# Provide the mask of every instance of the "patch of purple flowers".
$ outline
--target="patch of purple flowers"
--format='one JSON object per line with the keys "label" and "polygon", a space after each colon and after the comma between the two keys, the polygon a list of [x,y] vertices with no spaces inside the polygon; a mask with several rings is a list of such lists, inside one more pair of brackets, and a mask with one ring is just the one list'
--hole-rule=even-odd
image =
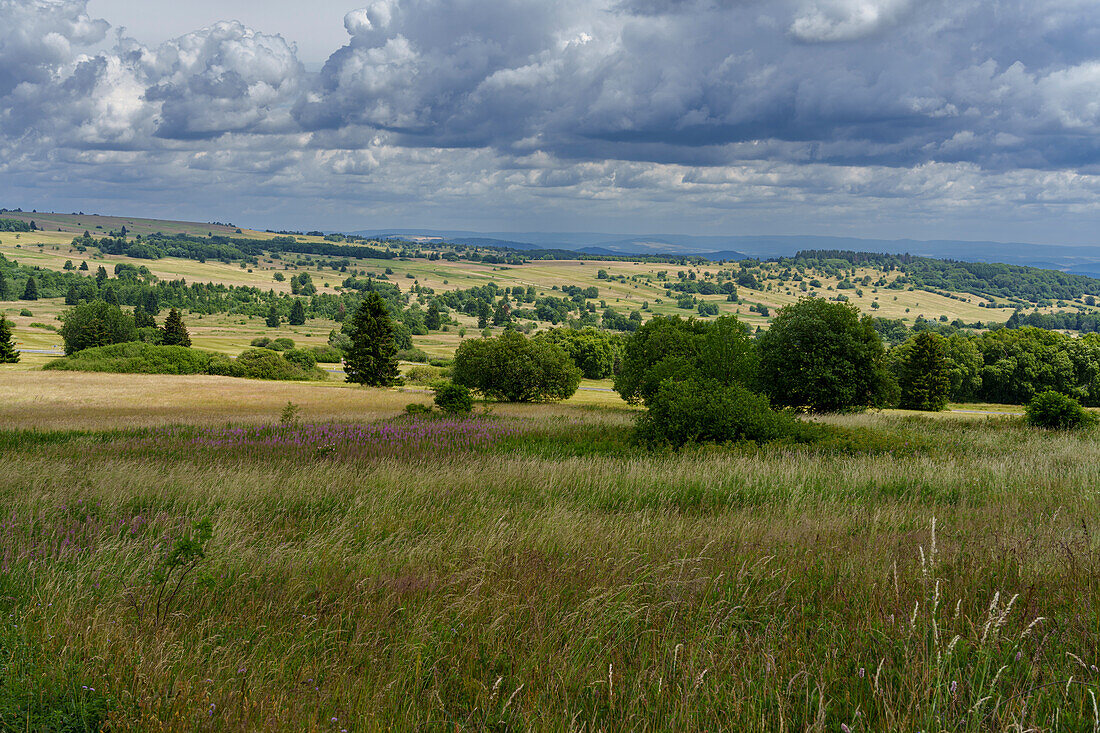
{"label": "patch of purple flowers", "polygon": [[176,446],[198,451],[209,450],[228,450],[255,456],[322,457],[330,455],[351,459],[445,451],[452,452],[481,447],[518,432],[515,426],[481,418],[428,418],[367,424],[323,423],[282,424],[238,427],[189,429],[170,428],[154,431],[146,440],[145,447],[167,447]]}

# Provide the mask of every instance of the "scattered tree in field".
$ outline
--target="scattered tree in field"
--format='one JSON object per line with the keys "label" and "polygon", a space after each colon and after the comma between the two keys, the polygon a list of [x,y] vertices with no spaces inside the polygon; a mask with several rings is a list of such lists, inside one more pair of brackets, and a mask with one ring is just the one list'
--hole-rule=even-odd
{"label": "scattered tree in field", "polygon": [[890,400],[893,381],[885,367],[883,342],[869,317],[860,318],[858,308],[848,303],[832,303],[819,298],[804,298],[797,303],[780,309],[769,330],[758,336],[760,356],[760,377],[765,390],[775,404],[828,412],[885,404]]}
{"label": "scattered tree in field", "polygon": [[757,361],[756,348],[747,327],[734,316],[722,316],[712,322],[663,316],[656,316],[636,330],[625,344],[621,369],[615,380],[615,389],[627,402],[647,404],[656,395],[661,383],[667,380],[710,379],[727,386],[738,385],[753,389],[756,383]]}
{"label": "scattered tree in field", "polygon": [[16,349],[13,339],[12,323],[0,314],[0,363],[17,363],[20,359],[19,353]]}
{"label": "scattered tree in field", "polygon": [[102,301],[95,301],[76,306],[63,315],[64,324],[60,332],[63,339],[66,356],[87,348],[131,341],[136,339],[136,328],[132,315],[125,313],[117,306],[113,306]]}
{"label": "scattered tree in field", "polygon": [[21,297],[22,300],[32,301],[36,301],[38,298],[37,284],[33,276],[27,279],[24,291]]}
{"label": "scattered tree in field", "polygon": [[345,356],[346,381],[373,386],[389,386],[398,379],[397,346],[394,336],[394,328],[385,301],[378,292],[370,290],[351,319],[351,345]]}
{"label": "scattered tree in field", "polygon": [[434,403],[443,412],[449,414],[467,414],[472,411],[473,404],[470,392],[467,387],[451,383],[446,383],[434,389]]}
{"label": "scattered tree in field", "polygon": [[616,360],[621,353],[621,337],[615,336],[588,327],[583,329],[557,328],[536,335],[536,340],[543,340],[556,344],[564,349],[585,377],[589,379],[602,379],[612,376]]}
{"label": "scattered tree in field", "polygon": [[189,334],[181,317],[177,309],[171,308],[166,318],[161,341],[162,345],[172,345],[190,347],[191,345]]}
{"label": "scattered tree in field", "polygon": [[442,323],[442,318],[438,303],[434,300],[429,304],[424,321],[425,327],[429,330],[440,330]]}
{"label": "scattered tree in field", "polygon": [[528,338],[515,331],[507,331],[499,337],[463,341],[456,352],[452,378],[453,382],[476,390],[489,397],[512,402],[538,402],[566,399],[574,394],[580,382],[582,374],[563,349],[552,343]]}
{"label": "scattered tree in field", "polygon": [[1075,399],[1052,390],[1047,390],[1036,395],[1025,407],[1026,422],[1030,425],[1043,428],[1064,430],[1094,426],[1097,422],[1097,416],[1085,410]]}
{"label": "scattered tree in field", "polygon": [[288,320],[289,325],[305,325],[306,315],[303,303],[300,299],[294,299]]}
{"label": "scattered tree in field", "polygon": [[277,328],[281,322],[281,318],[277,306],[272,303],[265,320],[266,325],[271,328]]}
{"label": "scattered tree in field", "polygon": [[905,352],[898,365],[898,382],[900,390],[900,407],[907,409],[931,411],[939,411],[946,407],[951,386],[950,365],[946,353],[946,339],[938,334],[928,331],[923,331],[912,338],[909,348]]}
{"label": "scattered tree in field", "polygon": [[86,261],[82,261],[81,265],[78,268],[79,271],[88,271],[89,269],[88,263]]}

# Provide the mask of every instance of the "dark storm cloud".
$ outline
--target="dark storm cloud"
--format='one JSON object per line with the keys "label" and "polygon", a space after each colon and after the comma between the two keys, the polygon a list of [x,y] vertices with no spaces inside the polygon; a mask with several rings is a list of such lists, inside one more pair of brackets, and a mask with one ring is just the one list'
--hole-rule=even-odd
{"label": "dark storm cloud", "polygon": [[1009,206],[1010,200],[1088,202],[1100,155],[1100,8],[1084,1],[866,0],[609,0],[600,6],[581,0],[374,0],[344,17],[348,40],[317,73],[306,72],[288,40],[225,21],[152,47],[121,36],[106,50],[108,23],[88,16],[84,0],[0,0],[0,173],[30,172],[52,182],[81,169],[89,176],[130,182],[138,165],[151,177],[185,186],[221,173],[216,185],[279,194],[296,186],[321,192],[338,176],[375,198],[480,196],[482,201],[519,201],[541,188],[588,202],[618,198],[625,210],[678,196],[703,208],[783,199],[838,211],[855,201],[919,195],[949,206]]}

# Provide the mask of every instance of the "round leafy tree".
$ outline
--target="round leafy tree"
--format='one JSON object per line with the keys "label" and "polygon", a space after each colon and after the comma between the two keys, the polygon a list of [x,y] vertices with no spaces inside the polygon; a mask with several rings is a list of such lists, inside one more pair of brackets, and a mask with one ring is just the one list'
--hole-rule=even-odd
{"label": "round leafy tree", "polygon": [[385,302],[380,294],[372,290],[367,295],[352,318],[350,332],[351,344],[345,355],[346,381],[374,386],[388,386],[396,381],[399,374],[396,356],[397,348],[394,335],[394,327]]}
{"label": "round leafy tree", "polygon": [[476,390],[487,396],[511,402],[537,402],[566,399],[574,394],[580,382],[581,372],[565,352],[557,345],[534,339],[530,339],[515,331],[505,331],[500,337],[466,340],[461,343],[455,355],[452,379],[454,383]]}
{"label": "round leafy tree", "polygon": [[758,337],[761,381],[767,394],[775,404],[824,412],[832,412],[885,404],[889,399],[892,381],[884,365],[884,347],[870,317],[861,318],[856,307],[847,303],[835,303],[816,298],[804,298],[797,303],[780,309],[769,329]]}
{"label": "round leafy tree", "polygon": [[191,347],[191,342],[189,334],[177,309],[171,308],[165,321],[161,343],[164,345],[171,345],[187,347]]}
{"label": "round leafy tree", "polygon": [[1093,426],[1097,421],[1097,417],[1083,408],[1075,399],[1052,390],[1047,390],[1036,395],[1025,407],[1026,422],[1030,425],[1043,428],[1065,430]]}
{"label": "round leafy tree", "polygon": [[102,301],[96,301],[75,306],[64,315],[64,323],[60,332],[64,342],[64,348],[66,355],[88,348],[132,341],[136,339],[136,329],[133,317],[119,308]]}
{"label": "round leafy tree", "polygon": [[17,363],[20,359],[20,354],[16,349],[13,341],[12,332],[12,324],[2,315],[0,315],[0,363]]}
{"label": "round leafy tree", "polygon": [[470,392],[467,387],[451,383],[446,383],[435,388],[434,402],[442,412],[450,414],[467,414],[472,411],[473,404]]}
{"label": "round leafy tree", "polygon": [[922,331],[900,347],[902,354],[897,368],[900,391],[900,407],[913,410],[938,411],[946,407],[951,386],[950,364],[947,355],[947,343],[945,337],[930,331]]}

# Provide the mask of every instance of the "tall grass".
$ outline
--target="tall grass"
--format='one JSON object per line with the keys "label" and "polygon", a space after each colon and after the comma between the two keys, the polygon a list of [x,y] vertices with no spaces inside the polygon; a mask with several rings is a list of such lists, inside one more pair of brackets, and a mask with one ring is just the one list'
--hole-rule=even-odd
{"label": "tall grass", "polygon": [[[17,660],[0,666],[0,729],[49,729],[58,710],[69,729],[91,729],[101,719],[114,729],[281,730],[465,729],[948,730],[1094,730],[1100,636],[1100,545],[1096,533],[1100,447],[1093,434],[1057,435],[1026,430],[1019,423],[900,419],[876,415],[836,419],[872,446],[741,446],[649,454],[632,445],[619,413],[534,411],[487,418],[511,427],[474,443],[426,444],[385,452],[279,452],[187,443],[210,428],[187,432],[79,433],[33,440],[0,436],[0,658]],[[126,596],[154,592],[156,563],[203,517],[212,520],[214,537],[165,624],[136,616]]]}

